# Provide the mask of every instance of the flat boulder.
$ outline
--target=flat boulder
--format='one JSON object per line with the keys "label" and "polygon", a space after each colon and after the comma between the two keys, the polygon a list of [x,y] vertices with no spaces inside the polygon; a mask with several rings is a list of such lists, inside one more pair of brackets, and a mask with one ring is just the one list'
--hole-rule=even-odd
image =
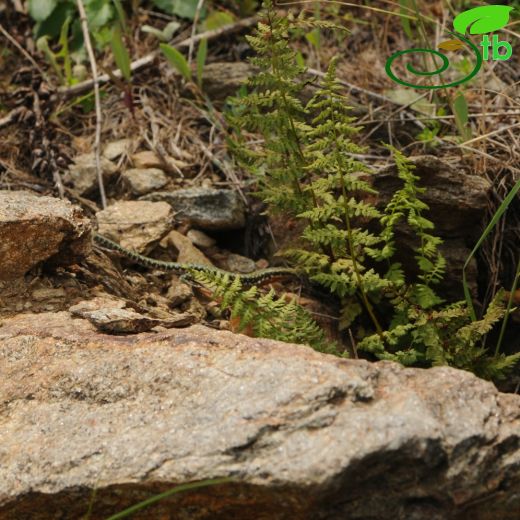
{"label": "flat boulder", "polygon": [[89,519],[100,520],[151,496],[187,482],[223,477],[231,481],[182,493],[153,504],[131,516],[136,519],[316,519],[515,520],[520,517],[520,395],[500,394],[493,384],[452,368],[411,369],[389,362],[372,363],[323,355],[303,346],[247,337],[198,326],[183,329],[114,336],[100,332],[87,320],[72,318],[69,313],[23,314],[3,321],[0,334],[0,519],[81,519],[91,507]]}

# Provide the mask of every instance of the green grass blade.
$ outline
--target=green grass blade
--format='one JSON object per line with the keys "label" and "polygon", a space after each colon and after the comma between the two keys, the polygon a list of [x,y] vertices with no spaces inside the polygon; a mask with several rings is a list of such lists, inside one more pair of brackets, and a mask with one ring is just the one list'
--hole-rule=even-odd
{"label": "green grass blade", "polygon": [[115,61],[122,74],[126,81],[130,82],[131,78],[131,71],[130,58],[127,50],[123,42],[122,36],[119,27],[115,27],[112,31],[111,47],[113,52]]}
{"label": "green grass blade", "polygon": [[191,71],[189,67],[188,63],[186,59],[178,50],[171,46],[167,44],[160,44],[160,48],[163,53],[173,67],[177,69],[180,73],[186,80],[191,81]]}
{"label": "green grass blade", "polygon": [[202,87],[202,82],[203,70],[205,65],[207,54],[208,46],[208,42],[206,38],[205,38],[200,41],[196,58],[197,70],[197,80],[199,87]]}
{"label": "green grass blade", "polygon": [[209,479],[177,486],[174,488],[165,492],[154,496],[146,500],[145,500],[107,518],[106,520],[118,520],[126,517],[134,513],[159,501],[181,492],[195,489],[219,484],[232,481],[232,478],[220,478],[218,479]]}
{"label": "green grass blade", "polygon": [[471,252],[466,259],[463,269],[463,288],[465,297],[472,320],[476,321],[476,315],[469,289],[466,276],[466,270],[469,264],[484,241],[493,229],[512,202],[520,189],[520,181],[519,179],[496,211],[492,219],[485,229]]}

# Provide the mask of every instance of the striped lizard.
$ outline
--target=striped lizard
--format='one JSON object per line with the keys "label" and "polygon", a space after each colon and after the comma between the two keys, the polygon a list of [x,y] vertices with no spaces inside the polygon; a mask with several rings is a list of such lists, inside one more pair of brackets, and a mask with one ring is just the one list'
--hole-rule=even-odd
{"label": "striped lizard", "polygon": [[275,281],[282,278],[291,277],[298,277],[296,269],[281,267],[275,267],[258,270],[247,274],[235,273],[211,266],[199,264],[187,263],[170,262],[153,259],[128,249],[113,241],[95,232],[93,234],[94,241],[103,247],[118,252],[127,258],[142,266],[174,272],[181,275],[185,279],[191,279],[190,274],[194,272],[227,274],[233,277],[238,277],[243,286],[247,286],[260,285]]}

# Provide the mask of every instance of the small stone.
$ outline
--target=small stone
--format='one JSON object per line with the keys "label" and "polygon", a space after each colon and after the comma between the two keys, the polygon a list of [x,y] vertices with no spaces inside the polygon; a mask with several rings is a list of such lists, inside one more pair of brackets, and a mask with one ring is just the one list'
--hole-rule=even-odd
{"label": "small stone", "polygon": [[192,229],[187,232],[186,236],[190,239],[193,244],[199,247],[203,248],[207,248],[212,247],[216,243],[215,239],[214,239],[203,232],[195,229]]}
{"label": "small stone", "polygon": [[227,259],[228,270],[233,272],[244,273],[248,273],[252,272],[256,270],[256,265],[254,261],[246,257],[236,254],[230,254]]}
{"label": "small stone", "polygon": [[157,168],[133,168],[123,172],[122,177],[125,182],[130,188],[135,195],[143,195],[162,188],[168,183],[168,178],[162,170]]}
{"label": "small stone", "polygon": [[207,265],[211,266],[213,265],[209,259],[199,250],[195,247],[189,238],[176,231],[171,231],[166,238],[167,242],[175,247],[178,252],[177,262],[182,263],[189,263]]}
{"label": "small stone", "polygon": [[105,147],[103,151],[103,156],[108,159],[112,161],[118,158],[124,154],[130,152],[132,145],[132,139],[124,138],[126,139],[122,139],[108,143]]}
{"label": "small stone", "polygon": [[189,166],[183,161],[182,161],[169,156],[164,157],[164,162],[154,151],[144,151],[131,155],[132,162],[135,168],[150,168],[169,169],[170,171],[178,173]]}
{"label": "small stone", "polygon": [[257,260],[255,263],[257,269],[260,270],[265,269],[269,267],[269,262],[265,259],[262,258],[262,259]]}
{"label": "small stone", "polygon": [[99,233],[119,243],[124,247],[139,252],[146,252],[151,244],[161,239],[171,229],[173,222],[173,215],[172,208],[167,203],[159,202],[135,201],[120,201],[97,213],[98,229]]}
{"label": "small stone", "polygon": [[189,300],[192,296],[192,291],[190,287],[186,284],[181,282],[178,277],[173,277],[170,286],[168,289],[166,297],[168,299],[169,305],[172,308],[176,307],[184,303]]}
{"label": "small stone", "polygon": [[[80,195],[87,195],[94,191],[98,186],[98,181],[96,169],[95,153],[88,153],[76,156],[74,162],[64,174],[63,179],[67,184],[71,184]],[[107,182],[113,179],[118,171],[116,165],[102,155],[100,162],[101,169],[104,181]]]}
{"label": "small stone", "polygon": [[208,188],[190,188],[181,189],[171,192],[157,192],[151,193],[141,198],[142,200],[159,201],[164,201],[169,203],[175,211],[177,220],[186,220],[196,227],[205,230],[218,230],[241,229],[245,224],[245,206],[238,193],[232,190]]}

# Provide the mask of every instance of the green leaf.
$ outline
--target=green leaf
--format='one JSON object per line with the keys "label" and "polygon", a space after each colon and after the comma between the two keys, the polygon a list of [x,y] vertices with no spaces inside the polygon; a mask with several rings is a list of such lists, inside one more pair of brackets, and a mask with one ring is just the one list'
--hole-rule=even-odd
{"label": "green leaf", "polygon": [[234,23],[235,19],[232,13],[224,11],[214,11],[209,14],[204,23],[203,26],[206,31],[218,29],[227,25]]}
{"label": "green leaf", "polygon": [[29,0],[28,6],[29,14],[35,21],[40,22],[46,20],[50,15],[57,5],[57,0]]}
{"label": "green leaf", "polygon": [[409,16],[413,11],[413,5],[411,0],[399,0],[400,8],[400,15],[409,15],[407,16],[401,16],[401,23],[405,32],[409,39],[413,39],[413,35],[410,22]]}
{"label": "green leaf", "polygon": [[321,48],[320,47],[321,41],[321,33],[319,29],[320,28],[316,28],[311,31],[305,35],[305,37],[310,44],[317,49]]}
{"label": "green leaf", "polygon": [[176,21],[172,21],[165,26],[163,30],[158,29],[154,27],[147,25],[143,25],[141,28],[142,31],[151,34],[155,36],[162,41],[165,42],[169,41],[180,27],[182,25]]}
{"label": "green leaf", "polygon": [[163,53],[173,67],[177,69],[184,78],[189,81],[192,77],[190,68],[186,59],[178,50],[171,46],[167,44],[160,44],[160,48]]}
{"label": "green leaf", "polygon": [[192,20],[194,19],[197,7],[198,0],[153,0],[153,3],[162,10],[170,14],[175,15],[182,18],[186,18]]}
{"label": "green leaf", "polygon": [[483,34],[499,30],[509,22],[509,14],[513,7],[502,5],[487,5],[478,7],[465,11],[457,16],[454,20],[453,25],[456,31],[464,35],[470,27],[470,34]]}
{"label": "green leaf", "polygon": [[207,55],[208,43],[206,38],[201,40],[199,45],[196,59],[197,69],[197,81],[200,88],[202,85],[202,79],[203,71],[206,60]]}
{"label": "green leaf", "polygon": [[119,27],[115,27],[112,31],[111,45],[114,56],[115,61],[122,74],[126,81],[130,82],[131,78],[130,58],[127,50],[122,39],[121,32]]}
{"label": "green leaf", "polygon": [[468,113],[468,106],[465,98],[463,93],[459,92],[454,101],[453,106],[454,113],[457,127],[461,135],[464,140],[468,140],[471,136],[471,129],[467,125],[469,120]]}
{"label": "green leaf", "polygon": [[305,60],[301,52],[297,50],[296,55],[296,61],[298,65],[299,66],[303,68],[304,66],[305,68]]}
{"label": "green leaf", "polygon": [[127,33],[127,28],[126,17],[124,9],[122,5],[121,0],[112,0],[114,4],[116,10],[117,16],[121,25],[123,32]]}
{"label": "green leaf", "polygon": [[90,31],[93,33],[108,23],[111,19],[114,12],[112,7],[108,0],[90,0],[85,6],[87,14],[88,24]]}

